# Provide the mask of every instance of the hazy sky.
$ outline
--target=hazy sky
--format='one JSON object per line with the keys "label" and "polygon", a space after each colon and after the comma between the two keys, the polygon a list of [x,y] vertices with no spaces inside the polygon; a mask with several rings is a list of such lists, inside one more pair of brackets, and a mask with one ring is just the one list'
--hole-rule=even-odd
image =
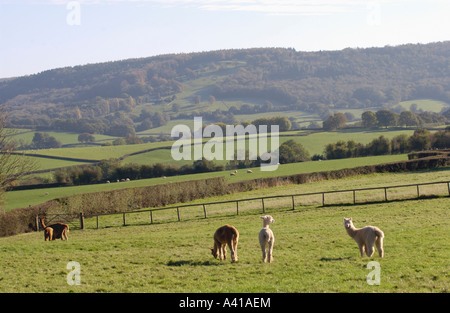
{"label": "hazy sky", "polygon": [[54,68],[172,53],[193,52],[235,48],[268,47],[290,47],[300,51],[337,50],[349,47],[376,47],[409,43],[425,43],[450,40],[450,0],[425,0],[417,1],[395,0],[153,0],[0,0],[0,78],[31,74]]}

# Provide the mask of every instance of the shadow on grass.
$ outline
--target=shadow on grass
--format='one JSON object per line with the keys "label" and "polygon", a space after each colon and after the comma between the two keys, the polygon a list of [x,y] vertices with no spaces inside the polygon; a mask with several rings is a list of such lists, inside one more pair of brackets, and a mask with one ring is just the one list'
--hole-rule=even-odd
{"label": "shadow on grass", "polygon": [[322,258],[318,260],[321,261],[329,262],[334,261],[339,261],[351,259],[351,257],[346,257],[344,258],[340,257],[332,258],[322,257]]}
{"label": "shadow on grass", "polygon": [[178,261],[169,261],[167,264],[167,266],[180,266],[184,265],[197,266],[216,266],[221,265],[221,263],[212,261],[203,261],[185,260],[180,260]]}

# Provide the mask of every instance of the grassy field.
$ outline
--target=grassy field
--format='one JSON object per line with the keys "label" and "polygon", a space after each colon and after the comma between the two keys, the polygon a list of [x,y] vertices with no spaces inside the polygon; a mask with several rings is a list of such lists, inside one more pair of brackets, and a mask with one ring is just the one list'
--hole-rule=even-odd
{"label": "grassy field", "polygon": [[[346,141],[351,140],[365,144],[382,135],[390,139],[400,134],[405,134],[409,136],[413,134],[414,130],[387,130],[383,129],[364,131],[359,130],[347,130],[327,132],[320,132],[307,135],[304,135],[304,131],[296,131],[281,133],[279,138],[280,144],[291,139],[303,145],[309,152],[311,156],[315,154],[322,154],[326,145],[330,143],[334,143],[340,140]],[[43,155],[76,158],[100,161],[98,160],[113,158],[120,158],[126,155],[150,149],[156,149],[164,147],[171,147],[175,141],[166,141],[160,142],[131,145],[65,148],[36,150],[33,152]],[[125,158],[124,163],[152,164],[160,162],[181,165],[192,163],[192,161],[177,162],[173,160],[170,149],[164,149],[144,153]],[[52,160],[48,162],[42,158],[38,158],[38,169],[48,169],[54,161],[55,167],[63,166],[67,163]],[[209,141],[209,138],[204,138],[204,141]],[[248,141],[245,146],[248,148]]]}
{"label": "grassy field", "polygon": [[77,186],[54,188],[48,188],[5,192],[4,202],[2,208],[8,210],[42,203],[55,198],[82,193],[111,190],[115,189],[136,187],[188,180],[208,178],[223,176],[230,182],[234,182],[251,179],[266,177],[282,176],[300,173],[335,170],[345,168],[405,160],[407,159],[407,155],[390,155],[386,156],[379,156],[337,160],[317,161],[287,164],[280,165],[276,171],[261,171],[260,167],[252,168],[253,174],[247,174],[245,170],[240,170],[238,175],[230,176],[228,171],[205,173],[167,177],[166,179],[160,178],[156,178],[139,180],[122,183],[101,184]]}
{"label": "grassy field", "polygon": [[[450,252],[448,238],[450,223],[448,216],[448,198],[433,199],[350,206],[314,207],[302,206],[291,212],[286,208],[268,209],[276,221],[271,227],[275,235],[274,263],[263,265],[257,237],[263,223],[255,213],[160,224],[92,229],[81,231],[72,230],[69,234],[69,241],[44,242],[42,232],[24,234],[0,239],[0,292],[240,292],[449,292],[449,262]],[[393,174],[379,174],[286,187],[307,190],[343,189],[351,186],[387,185],[398,182],[431,181],[438,180],[449,171],[442,171]],[[343,218],[352,216],[356,227],[372,224],[380,227],[385,233],[385,257],[361,258],[356,244],[346,233],[343,226]],[[215,260],[209,250],[213,243],[212,236],[216,228],[227,223],[236,226],[240,232],[237,263]],[[67,285],[67,276],[71,269],[67,269],[67,264],[72,261],[79,262],[81,273],[81,285]],[[367,285],[366,278],[373,269],[366,269],[369,261],[380,262],[380,285]],[[276,194],[284,191],[284,187],[262,190],[266,194]]]}

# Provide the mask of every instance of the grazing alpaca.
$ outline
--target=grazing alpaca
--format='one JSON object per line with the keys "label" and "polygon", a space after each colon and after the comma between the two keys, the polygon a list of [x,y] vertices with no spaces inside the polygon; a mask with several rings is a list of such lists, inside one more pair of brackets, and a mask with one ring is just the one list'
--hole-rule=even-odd
{"label": "grazing alpaca", "polygon": [[230,225],[224,225],[216,230],[214,237],[214,248],[210,250],[215,259],[218,255],[220,260],[226,259],[226,245],[228,245],[231,251],[231,257],[233,262],[236,262],[238,259],[237,252],[237,248],[239,236],[238,230],[234,227]]}
{"label": "grazing alpaca", "polygon": [[47,236],[52,239],[48,239],[51,240],[59,239],[64,240],[68,240],[67,232],[69,231],[69,227],[67,224],[61,223],[57,223],[47,226],[44,223],[44,217],[40,217],[41,226],[44,228],[44,234],[47,241]]}
{"label": "grazing alpaca", "polygon": [[344,225],[349,236],[353,238],[357,242],[362,258],[365,252],[368,257],[372,257],[374,253],[374,245],[375,243],[380,257],[384,257],[383,242],[384,234],[379,228],[372,226],[367,226],[360,229],[356,229],[352,222],[352,218],[344,218]]}
{"label": "grazing alpaca", "polygon": [[[259,236],[259,241],[261,246],[262,254],[262,259],[264,263],[267,261],[270,263],[273,261],[273,257],[272,252],[273,254],[274,236],[272,230],[268,226],[276,221],[269,215],[265,215],[267,216],[262,216],[259,218],[263,219],[263,229],[260,231]],[[267,253],[266,251],[267,248]]]}

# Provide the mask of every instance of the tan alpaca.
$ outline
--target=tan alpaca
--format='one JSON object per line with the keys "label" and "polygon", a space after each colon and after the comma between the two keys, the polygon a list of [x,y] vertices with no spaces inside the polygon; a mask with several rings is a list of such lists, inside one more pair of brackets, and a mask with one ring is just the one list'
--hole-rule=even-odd
{"label": "tan alpaca", "polygon": [[67,224],[61,223],[57,223],[47,226],[44,223],[44,217],[40,217],[41,226],[44,228],[44,234],[46,239],[44,240],[47,240],[47,234],[51,239],[48,240],[62,239],[60,240],[68,240],[67,232],[69,231],[69,227]]}
{"label": "tan alpaca", "polygon": [[49,227],[45,227],[47,228],[44,228],[44,235],[45,241],[52,241],[53,239],[53,229]]}
{"label": "tan alpaca", "polygon": [[383,242],[384,234],[378,227],[372,226],[367,226],[360,229],[356,229],[352,221],[352,217],[348,218],[344,218],[344,225],[347,232],[349,236],[353,238],[358,245],[362,258],[365,252],[368,257],[372,257],[374,253],[374,243],[376,246],[380,257],[384,257]]}
{"label": "tan alpaca", "polygon": [[270,263],[273,261],[273,248],[275,239],[272,230],[268,226],[276,221],[269,215],[265,215],[267,216],[262,216],[259,218],[263,219],[263,229],[260,231],[259,236],[259,240],[262,252],[262,259],[264,263],[267,261]]}
{"label": "tan alpaca", "polygon": [[238,230],[234,227],[230,225],[224,225],[216,230],[214,237],[214,248],[211,249],[211,252],[215,259],[219,256],[220,260],[226,259],[226,246],[228,243],[229,249],[230,247],[232,261],[234,262],[238,261],[237,251],[237,247],[239,238],[239,234]]}

